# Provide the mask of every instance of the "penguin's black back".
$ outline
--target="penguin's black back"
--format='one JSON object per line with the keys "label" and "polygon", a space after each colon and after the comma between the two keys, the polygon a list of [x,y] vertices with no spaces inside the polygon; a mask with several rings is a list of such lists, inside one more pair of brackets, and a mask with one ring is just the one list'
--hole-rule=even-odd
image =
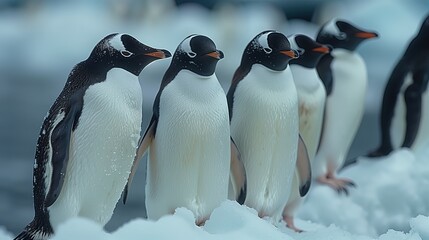
{"label": "penguin's black back", "polygon": [[324,85],[326,92],[327,96],[329,96],[332,92],[334,83],[332,73],[331,65],[333,60],[333,56],[330,54],[325,54],[319,61],[316,67],[317,72],[319,76],[319,77]]}

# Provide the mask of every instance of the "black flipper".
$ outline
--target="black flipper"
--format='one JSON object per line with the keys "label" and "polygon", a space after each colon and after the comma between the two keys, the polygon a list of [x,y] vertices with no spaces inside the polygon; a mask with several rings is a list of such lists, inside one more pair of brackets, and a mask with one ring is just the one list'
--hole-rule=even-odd
{"label": "black flipper", "polygon": [[319,62],[316,68],[318,75],[325,87],[326,93],[328,97],[332,92],[334,83],[332,73],[331,66],[333,58],[331,54],[325,54],[319,61]]}
{"label": "black flipper", "polygon": [[[14,240],[33,240],[48,239],[53,233],[53,231],[49,224],[43,223],[37,223],[34,219],[19,235],[14,238]],[[45,220],[48,221],[50,220]]]}
{"label": "black flipper", "polygon": [[132,182],[132,180],[138,167],[139,163],[143,156],[146,151],[150,145],[152,141],[155,136],[155,132],[157,124],[157,121],[155,117],[152,117],[151,121],[145,133],[140,140],[138,146],[130,174],[126,185],[124,189],[123,196],[123,204],[125,204],[127,199],[129,188]]}
{"label": "black flipper", "polygon": [[45,200],[45,207],[49,207],[55,202],[59,195],[61,191],[66,173],[69,158],[70,148],[70,141],[72,132],[76,126],[77,121],[80,116],[82,108],[82,99],[78,93],[71,97],[70,107],[64,111],[65,117],[56,125],[52,131],[51,137],[52,153],[52,157],[51,161],[52,167],[52,174],[50,187]]}
{"label": "black flipper", "polygon": [[238,203],[243,204],[246,197],[247,187],[246,174],[243,162],[241,160],[240,154],[238,149],[233,139],[231,137],[231,151],[230,176],[235,196],[234,196]]}
{"label": "black flipper", "polygon": [[389,154],[393,149],[391,138],[390,130],[399,93],[407,75],[408,69],[403,67],[405,63],[401,59],[392,72],[385,89],[383,97],[380,121],[381,133],[381,143],[379,147],[375,150],[368,154],[367,157],[379,157],[384,156]]}
{"label": "black flipper", "polygon": [[301,136],[302,135],[299,135],[298,146],[298,151],[296,165],[298,173],[299,179],[299,189],[300,195],[301,197],[305,196],[308,192],[311,184],[311,167],[309,158],[306,146]]}

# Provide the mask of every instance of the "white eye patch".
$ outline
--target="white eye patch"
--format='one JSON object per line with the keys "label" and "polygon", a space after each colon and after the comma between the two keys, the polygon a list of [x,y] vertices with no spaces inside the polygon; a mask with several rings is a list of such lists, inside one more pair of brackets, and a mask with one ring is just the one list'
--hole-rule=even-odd
{"label": "white eye patch", "polygon": [[288,40],[290,44],[291,49],[299,49],[299,47],[295,40],[296,34],[290,36],[289,35]]}
{"label": "white eye patch", "polygon": [[191,39],[197,35],[192,35],[190,36],[184,40],[182,42],[180,46],[180,50],[186,53],[189,57],[193,58],[197,55],[196,53],[192,51],[190,43]]}
{"label": "white eye patch", "polygon": [[336,24],[337,20],[335,19],[333,19],[325,25],[324,30],[327,33],[329,33],[333,35],[339,35],[341,33],[337,25]]}
{"label": "white eye patch", "polygon": [[264,52],[268,54],[272,52],[272,48],[269,47],[268,40],[268,35],[273,32],[269,32],[262,34],[258,39],[258,41],[261,47],[263,48]]}
{"label": "white eye patch", "polygon": [[295,38],[297,35],[295,34],[290,36],[289,35],[288,40],[290,44],[291,49],[295,49],[297,52],[298,50],[298,52],[300,56],[304,54],[305,50],[305,49],[300,47],[297,43],[295,39]]}
{"label": "white eye patch", "polygon": [[123,34],[118,34],[116,35],[108,41],[108,44],[113,48],[119,51],[126,51],[125,47],[121,39],[121,38]]}

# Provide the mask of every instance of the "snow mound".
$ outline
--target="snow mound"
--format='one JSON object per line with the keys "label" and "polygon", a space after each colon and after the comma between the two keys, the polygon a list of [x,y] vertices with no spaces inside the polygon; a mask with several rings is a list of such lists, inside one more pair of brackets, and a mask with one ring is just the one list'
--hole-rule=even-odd
{"label": "snow mound", "polygon": [[[429,215],[429,172],[427,154],[422,154],[417,157],[409,150],[401,149],[384,158],[377,160],[370,160],[362,157],[358,163],[347,168],[341,172],[340,177],[352,179],[357,185],[357,189],[351,189],[350,196],[339,195],[330,188],[316,184],[313,185],[306,202],[299,208],[298,218],[315,222],[328,226],[334,224],[351,233],[372,236],[377,236],[391,229],[406,231],[410,230],[409,220],[421,214]],[[417,228],[413,221],[411,227]]]}
{"label": "snow mound", "polygon": [[[152,239],[195,239],[214,240],[218,239],[227,240],[238,240],[243,239],[250,240],[254,239],[281,240],[308,240],[312,239],[325,240],[331,239],[342,240],[366,240],[377,239],[381,240],[424,239],[429,239],[429,218],[421,215],[410,220],[411,231],[407,233],[391,230],[377,238],[372,238],[362,235],[356,235],[346,231],[334,225],[327,227],[320,225],[302,221],[298,221],[299,224],[311,229],[310,231],[300,233],[296,233],[284,227],[283,223],[276,227],[265,220],[259,218],[254,210],[230,201],[226,201],[218,208],[213,213],[211,217],[203,227],[199,227],[194,224],[195,220],[191,211],[184,208],[177,209],[174,215],[166,216],[155,222],[142,219],[136,219],[131,221],[112,233],[108,233],[103,230],[101,226],[89,220],[81,218],[75,218],[68,221],[59,228],[57,233],[51,240],[71,240],[80,239],[103,240],[129,240]],[[12,240],[11,236],[2,230],[0,230],[0,240]]]}
{"label": "snow mound", "polygon": [[5,230],[7,229],[4,229],[4,228],[0,226],[0,240],[6,240],[13,239],[12,235]]}
{"label": "snow mound", "polygon": [[[296,233],[285,227],[285,222],[280,222],[273,225],[269,219],[260,219],[255,210],[231,201],[225,201],[219,207],[215,209],[210,218],[202,228],[194,225],[195,219],[191,211],[184,208],[178,208],[174,215],[166,216],[157,221],[138,219],[131,220],[115,231],[110,233],[94,222],[81,218],[72,219],[60,226],[53,240],[89,239],[94,240],[175,239],[204,239],[241,240],[264,239],[305,240],[309,239],[364,240],[376,239],[383,240],[416,239],[429,239],[429,172],[429,164],[427,164],[429,153],[429,148],[416,154],[408,150],[400,149],[386,157],[375,160],[360,158],[357,163],[348,167],[341,172],[340,177],[352,179],[357,185],[357,189],[351,189],[350,196],[340,195],[331,188],[314,183],[306,200],[297,213],[296,225],[306,231],[302,233]],[[12,236],[0,227],[0,240],[11,240]]]}

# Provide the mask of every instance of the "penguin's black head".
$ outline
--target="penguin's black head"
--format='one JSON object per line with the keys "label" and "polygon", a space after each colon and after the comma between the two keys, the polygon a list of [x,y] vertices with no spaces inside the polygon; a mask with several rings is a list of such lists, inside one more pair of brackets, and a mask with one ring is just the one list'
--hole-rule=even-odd
{"label": "penguin's black head", "polygon": [[181,42],[177,48],[175,52],[171,63],[172,67],[177,68],[178,72],[182,69],[186,69],[195,73],[202,76],[210,76],[214,74],[216,67],[218,61],[224,57],[224,55],[222,51],[216,49],[215,43],[209,38],[205,36],[201,35],[190,35]]}
{"label": "penguin's black head", "polygon": [[305,35],[300,34],[296,34],[291,36],[288,38],[292,47],[297,50],[299,54],[299,58],[290,60],[290,64],[295,64],[303,66],[307,68],[315,68],[318,62],[322,56],[330,52],[330,48],[328,46],[318,43],[309,37]]}
{"label": "penguin's black head", "polygon": [[315,68],[320,59],[324,55],[330,52],[332,50],[327,46],[319,43],[315,41],[309,37],[305,35],[299,34],[295,34],[288,38],[292,48],[297,50],[299,54],[299,58],[294,59],[290,60],[290,64],[296,64],[308,68]]}
{"label": "penguin's black head", "polygon": [[274,31],[270,30],[262,32],[252,39],[245,49],[242,58],[242,64],[246,65],[261,64],[268,68],[272,70],[279,71],[285,70],[290,60],[298,57],[298,53],[290,48],[290,44],[286,36],[281,33]]}
{"label": "penguin's black head", "polygon": [[427,41],[429,38],[429,14],[424,20],[421,26],[420,30],[418,34],[425,40],[423,41]]}
{"label": "penguin's black head", "polygon": [[169,51],[162,49],[156,49],[148,46],[140,42],[131,36],[126,34],[120,34],[116,33],[107,36],[96,45],[89,58],[90,59],[108,70],[112,68],[121,68],[126,70],[137,76],[138,76],[143,69],[145,67],[150,63],[158,59],[166,58],[172,56]]}
{"label": "penguin's black head", "polygon": [[352,51],[354,51],[364,40],[378,37],[378,34],[375,32],[362,30],[345,21],[339,20],[334,19],[324,25],[318,33],[316,41],[320,43],[330,45],[334,48],[340,48]]}

